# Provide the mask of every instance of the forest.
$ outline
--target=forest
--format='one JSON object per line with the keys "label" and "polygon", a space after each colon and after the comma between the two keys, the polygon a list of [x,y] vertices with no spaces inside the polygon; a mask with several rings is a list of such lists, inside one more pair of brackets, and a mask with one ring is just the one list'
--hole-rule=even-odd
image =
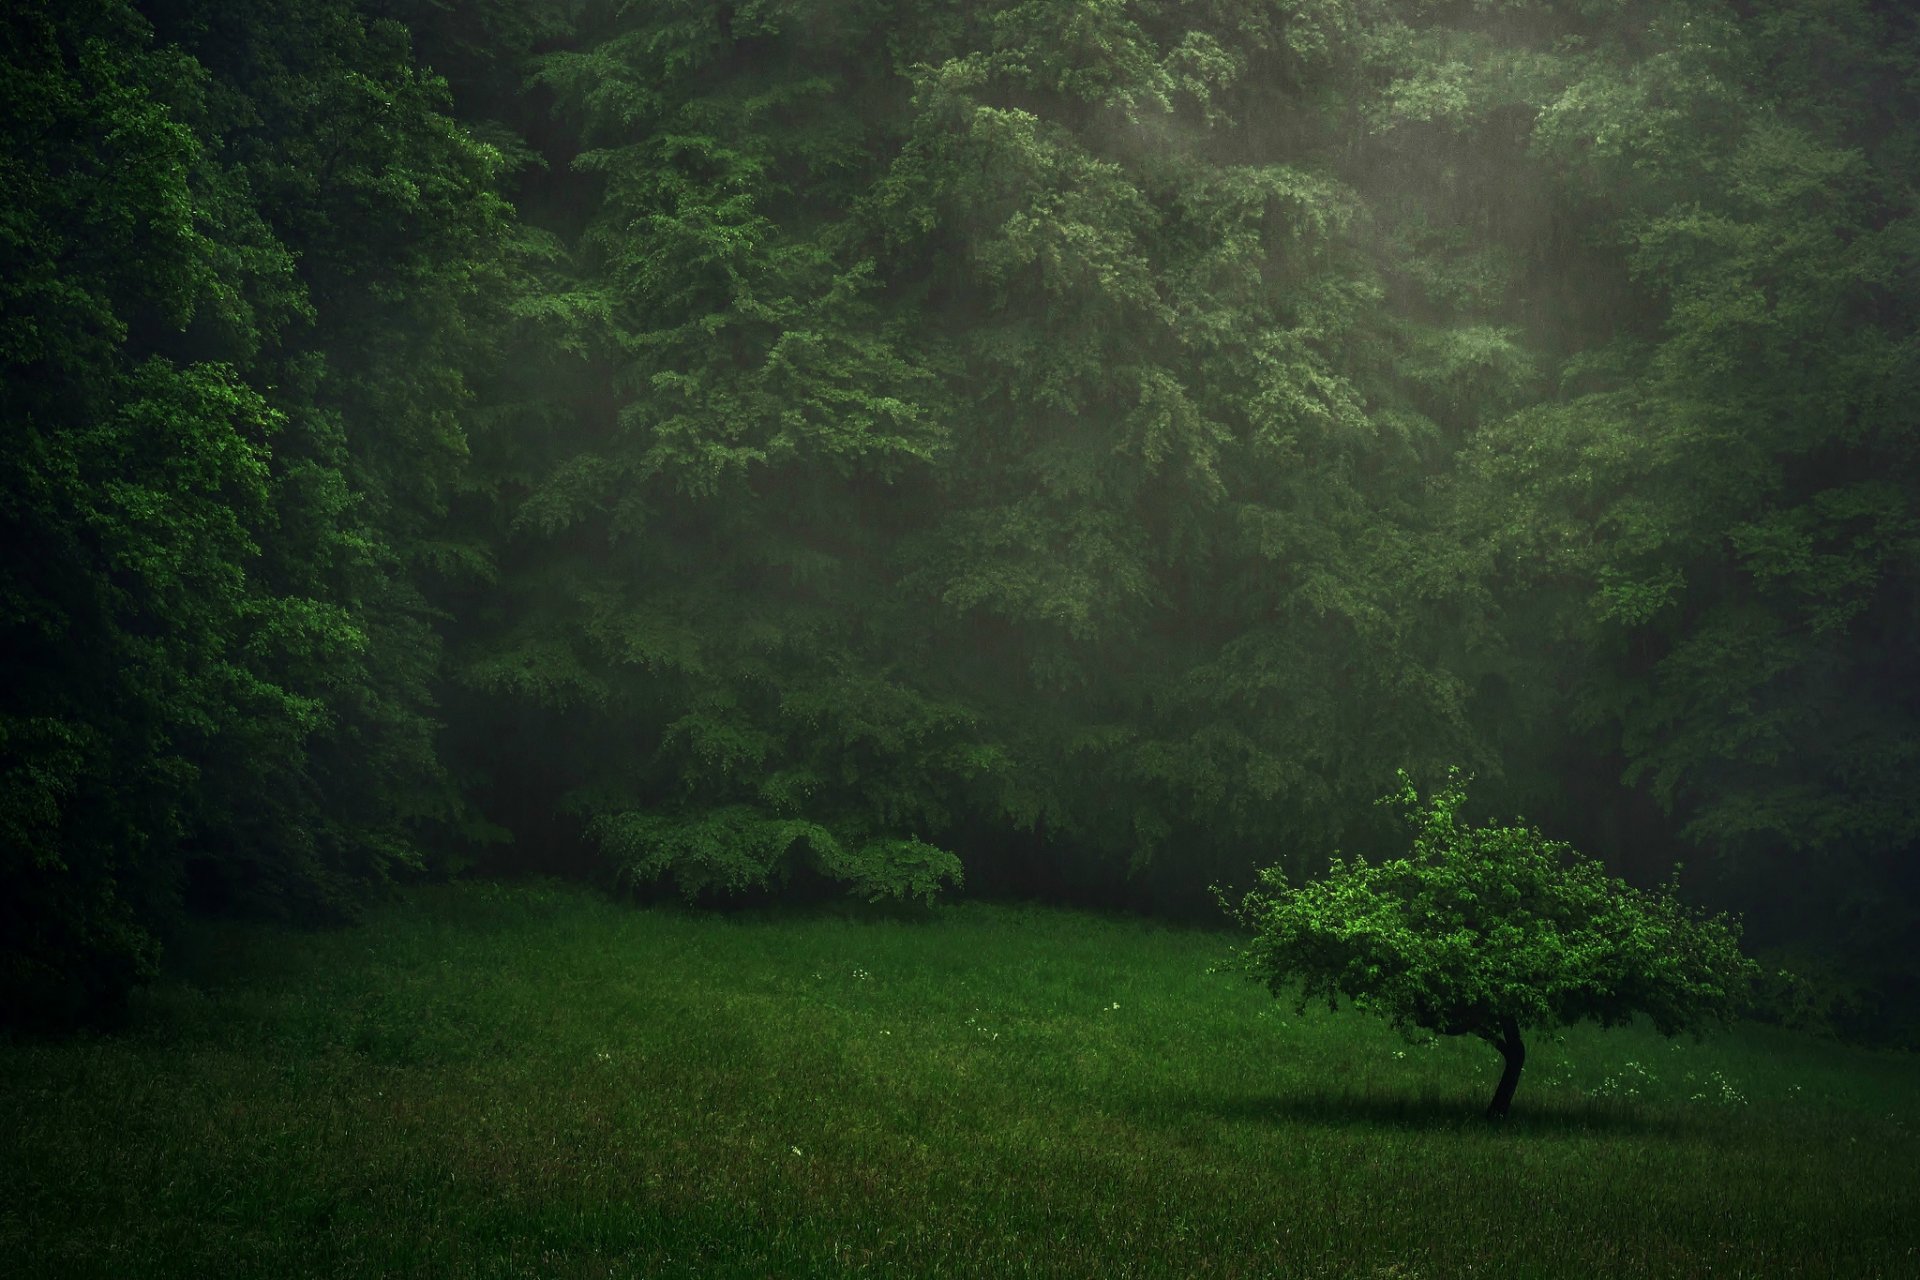
{"label": "forest", "polygon": [[705,907],[823,899],[1039,901],[1195,922],[1263,865],[1308,882],[1339,852],[1391,852],[1396,827],[1374,803],[1402,768],[1424,786],[1465,769],[1479,816],[1524,817],[1624,878],[1735,915],[1776,981],[1761,1011],[1855,1038],[1913,1043],[1920,1006],[1920,326],[1920,25],[1909,6],[1877,0],[268,0],[71,0],[10,6],[5,18],[0,240],[0,616],[10,673],[0,695],[0,1000],[9,1025],[110,1021],[192,919],[346,922],[402,885],[467,876],[558,876]]}

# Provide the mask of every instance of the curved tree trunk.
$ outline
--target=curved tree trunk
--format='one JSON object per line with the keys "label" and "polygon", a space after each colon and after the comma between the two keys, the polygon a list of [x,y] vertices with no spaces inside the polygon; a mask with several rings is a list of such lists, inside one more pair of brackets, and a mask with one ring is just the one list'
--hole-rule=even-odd
{"label": "curved tree trunk", "polygon": [[1504,1060],[1504,1071],[1486,1113],[1488,1119],[1498,1120],[1506,1118],[1525,1060],[1525,1048],[1517,1022],[1512,1016],[1500,1018],[1500,1036],[1497,1040],[1491,1036],[1484,1037],[1501,1053]]}

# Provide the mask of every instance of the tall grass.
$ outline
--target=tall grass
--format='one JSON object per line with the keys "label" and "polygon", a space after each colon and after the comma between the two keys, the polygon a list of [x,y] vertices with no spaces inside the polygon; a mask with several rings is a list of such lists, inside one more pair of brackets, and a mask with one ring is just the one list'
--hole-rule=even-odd
{"label": "tall grass", "polygon": [[1229,936],[1051,910],[962,904],[919,922],[816,914],[715,917],[628,908],[567,888],[470,885],[419,891],[354,931],[305,935],[229,926],[199,933],[123,1034],[0,1046],[0,1255],[9,1274],[63,1276],[759,1276],[856,1274],[1024,1276],[1920,1276],[1920,1067],[1912,1057],[1858,1051],[1764,1028],[1671,1044],[1640,1030],[1536,1039],[1510,1122],[1495,1128],[1478,1118],[1499,1060],[1477,1042],[1408,1043],[1363,1015],[1296,1014],[1246,982],[1211,972]]}

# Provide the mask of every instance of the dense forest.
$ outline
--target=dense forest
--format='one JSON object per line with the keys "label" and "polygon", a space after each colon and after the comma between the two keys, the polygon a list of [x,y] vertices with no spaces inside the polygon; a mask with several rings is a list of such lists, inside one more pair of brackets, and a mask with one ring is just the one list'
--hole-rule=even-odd
{"label": "dense forest", "polygon": [[0,693],[0,1000],[7,1022],[61,1023],[112,1012],[193,912],[340,921],[398,880],[472,872],[561,874],[709,903],[805,895],[1034,897],[1196,918],[1267,863],[1303,879],[1394,837],[1375,801],[1396,775],[1476,774],[1474,804],[1590,850],[1622,878],[1746,915],[1748,941],[1797,975],[1777,1000],[1841,1032],[1914,1035],[1920,849],[1920,15],[1895,0],[267,0],[30,0],[5,14],[0,161],[0,617],[10,676]]}

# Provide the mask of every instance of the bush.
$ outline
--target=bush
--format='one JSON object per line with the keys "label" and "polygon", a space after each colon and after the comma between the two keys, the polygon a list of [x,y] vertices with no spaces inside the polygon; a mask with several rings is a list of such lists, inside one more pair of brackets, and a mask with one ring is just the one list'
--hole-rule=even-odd
{"label": "bush", "polygon": [[959,886],[964,871],[956,855],[915,838],[875,838],[845,842],[823,825],[805,819],[772,817],[748,806],[730,806],[692,815],[665,815],[629,811],[597,817],[587,826],[588,835],[616,865],[616,875],[625,883],[641,885],[669,876],[688,901],[773,887],[788,881],[798,860],[870,902],[915,899],[930,904],[945,885]]}

